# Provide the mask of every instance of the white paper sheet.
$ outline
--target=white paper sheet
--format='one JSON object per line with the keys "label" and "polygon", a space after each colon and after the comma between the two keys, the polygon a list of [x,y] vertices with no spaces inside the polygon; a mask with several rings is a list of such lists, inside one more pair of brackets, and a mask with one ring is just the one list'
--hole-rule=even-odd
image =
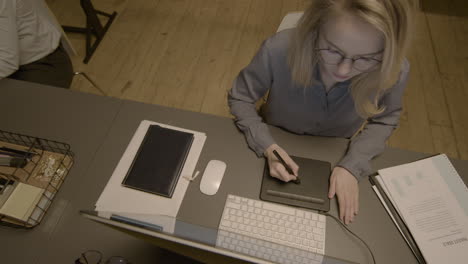
{"label": "white paper sheet", "polygon": [[[461,197],[455,197],[453,188],[457,190],[457,196],[468,197],[468,191],[461,180],[453,180],[454,176],[460,178],[445,155],[434,157],[407,164],[385,169],[379,171],[385,190],[410,230],[424,257],[428,263],[462,263],[468,259],[468,217],[459,201]],[[449,186],[448,183],[460,182],[463,186]],[[463,201],[468,202],[468,198]]]}
{"label": "white paper sheet", "polygon": [[[96,203],[96,211],[107,211],[119,213],[155,215],[164,215],[176,217],[188,186],[189,182],[185,177],[191,177],[197,163],[205,141],[207,136],[204,133],[193,131],[151,121],[143,120],[137,129],[122,157],[115,169],[111,177]],[[193,133],[194,137],[191,148],[186,160],[179,179],[174,191],[172,198],[168,198],[125,187],[121,184],[129,168],[150,125],[154,124],[168,128]]]}

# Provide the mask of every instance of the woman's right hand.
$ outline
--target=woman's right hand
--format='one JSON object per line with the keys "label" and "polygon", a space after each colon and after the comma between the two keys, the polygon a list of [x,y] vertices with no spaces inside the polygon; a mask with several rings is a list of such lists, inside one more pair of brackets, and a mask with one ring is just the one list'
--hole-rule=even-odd
{"label": "woman's right hand", "polygon": [[[283,149],[276,144],[272,144],[265,150],[264,154],[268,161],[270,174],[273,177],[279,179],[283,181],[288,182],[292,180],[296,180],[298,175],[299,167]],[[294,175],[289,174],[286,169],[282,164],[280,160],[274,155],[273,150],[276,150],[286,163],[293,170]]]}

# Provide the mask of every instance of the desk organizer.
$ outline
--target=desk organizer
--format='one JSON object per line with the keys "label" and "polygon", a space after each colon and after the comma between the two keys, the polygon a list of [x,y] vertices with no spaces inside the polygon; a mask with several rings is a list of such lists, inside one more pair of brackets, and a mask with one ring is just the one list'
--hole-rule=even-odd
{"label": "desk organizer", "polygon": [[[28,162],[17,167],[0,166],[0,176],[5,184],[0,193],[0,225],[29,229],[34,227],[39,224],[50,207],[54,199],[70,170],[73,164],[74,159],[74,155],[68,144],[36,137],[29,136],[0,130],[0,151],[7,149],[14,149],[24,152],[23,157]],[[24,186],[28,190],[32,190],[35,192],[23,191]],[[21,192],[16,188],[21,184]],[[15,190],[17,190],[14,196],[14,202],[12,197]],[[33,198],[31,193],[37,194]],[[4,187],[8,186],[12,186],[7,189]]]}

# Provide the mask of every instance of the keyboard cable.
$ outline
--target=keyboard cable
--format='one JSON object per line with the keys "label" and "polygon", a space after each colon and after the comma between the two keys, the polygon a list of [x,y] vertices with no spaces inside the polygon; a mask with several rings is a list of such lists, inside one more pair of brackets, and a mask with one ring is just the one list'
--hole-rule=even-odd
{"label": "keyboard cable", "polygon": [[375,258],[373,253],[372,251],[366,242],[357,235],[352,231],[336,217],[332,215],[327,212],[321,212],[325,215],[330,217],[338,223],[343,227],[350,233],[361,241],[366,247],[370,253],[372,257],[373,263],[374,264],[376,264]]}

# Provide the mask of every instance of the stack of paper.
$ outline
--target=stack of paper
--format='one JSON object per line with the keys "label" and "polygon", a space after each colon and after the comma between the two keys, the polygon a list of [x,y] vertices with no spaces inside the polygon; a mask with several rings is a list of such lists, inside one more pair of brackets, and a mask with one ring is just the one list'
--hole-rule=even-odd
{"label": "stack of paper", "polygon": [[9,190],[5,190],[5,195],[8,195],[0,209],[0,214],[20,220],[26,222],[31,215],[34,209],[38,203],[44,191],[45,190],[31,185],[20,183],[11,186],[11,194]]}
{"label": "stack of paper", "polygon": [[[374,179],[376,180],[374,188],[382,201],[387,199],[396,210],[398,215],[391,215],[394,221],[398,222],[395,218],[400,217],[405,226],[397,225],[409,244],[413,238],[424,258],[427,263],[462,263],[468,259],[468,189],[450,162],[446,155],[442,154],[429,158],[402,165],[380,170]],[[410,235],[404,234],[403,230],[409,228]],[[390,205],[386,204],[387,211],[389,209]]]}

